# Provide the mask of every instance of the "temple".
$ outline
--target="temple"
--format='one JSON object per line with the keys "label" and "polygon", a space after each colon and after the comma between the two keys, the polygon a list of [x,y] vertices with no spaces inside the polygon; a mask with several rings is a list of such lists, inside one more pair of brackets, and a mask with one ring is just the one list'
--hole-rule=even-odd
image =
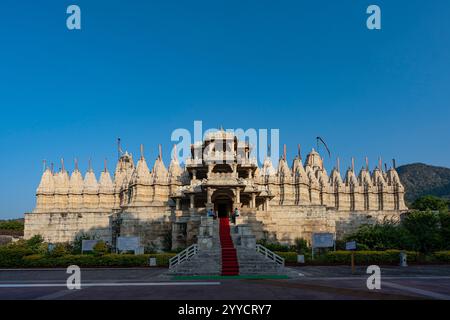
{"label": "temple", "polygon": [[141,146],[141,155],[136,164],[128,152],[121,153],[115,171],[113,179],[105,166],[98,179],[90,166],[83,179],[76,163],[73,172],[69,175],[62,162],[61,169],[55,173],[50,167],[44,171],[37,192],[36,206],[32,213],[25,213],[25,238],[39,234],[52,243],[73,241],[78,234],[92,234],[114,245],[118,236],[139,236],[146,248],[162,249],[187,247],[197,241],[200,222],[210,209],[215,211],[220,218],[226,216],[237,207],[240,211],[238,223],[249,225],[257,239],[265,239],[291,244],[297,237],[310,241],[313,232],[333,232],[338,239],[363,224],[372,224],[385,219],[399,219],[400,215],[407,210],[404,200],[404,189],[394,166],[388,170],[383,170],[381,162],[370,173],[368,163],[356,174],[353,161],[342,177],[338,162],[329,175],[324,167],[320,154],[313,149],[303,161],[299,150],[290,168],[286,159],[286,148],[276,167],[267,156],[261,168],[251,156],[251,146],[228,131],[219,130],[205,135],[205,140],[191,145],[191,153],[184,166],[180,166],[175,151],[168,168],[164,164],[161,151],[150,171]]}

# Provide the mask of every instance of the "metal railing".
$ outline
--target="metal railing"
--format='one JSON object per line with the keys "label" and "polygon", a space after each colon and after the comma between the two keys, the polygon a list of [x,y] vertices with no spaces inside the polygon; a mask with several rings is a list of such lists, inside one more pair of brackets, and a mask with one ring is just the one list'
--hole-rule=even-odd
{"label": "metal railing", "polygon": [[188,260],[194,256],[198,253],[198,246],[197,244],[193,244],[169,260],[169,269],[171,269],[180,264]]}
{"label": "metal railing", "polygon": [[283,266],[285,265],[285,259],[271,251],[265,247],[261,245],[257,244],[256,247],[256,252],[263,255],[264,256],[268,259],[271,260],[280,265]]}

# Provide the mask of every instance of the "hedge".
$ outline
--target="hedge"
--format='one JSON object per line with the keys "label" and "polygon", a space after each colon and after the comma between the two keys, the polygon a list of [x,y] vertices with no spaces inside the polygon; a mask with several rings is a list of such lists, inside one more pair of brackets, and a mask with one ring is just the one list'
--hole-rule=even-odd
{"label": "hedge", "polygon": [[297,263],[297,257],[298,253],[296,252],[283,252],[277,251],[273,253],[275,253],[285,259],[285,263]]}
{"label": "hedge", "polygon": [[39,254],[31,254],[27,255],[23,252],[19,252],[15,255],[10,252],[5,255],[5,250],[0,250],[0,267],[56,267],[66,267],[70,265],[77,265],[81,267],[144,267],[149,265],[149,258],[154,257],[156,260],[158,266],[168,266],[169,262],[169,259],[176,255],[173,253],[149,254],[138,255],[118,254],[109,254],[98,256],[90,254],[78,255],[66,255],[59,257],[51,257]]}
{"label": "hedge", "polygon": [[[355,263],[358,264],[370,264],[377,263],[398,264],[400,261],[400,257],[399,257],[401,250],[387,250],[385,251],[354,251]],[[343,264],[349,264],[351,261],[352,251],[334,251],[318,257],[318,260],[328,263]],[[419,254],[416,252],[408,251],[404,251],[407,255],[407,260],[410,262],[419,262]]]}
{"label": "hedge", "polygon": [[433,258],[437,261],[441,262],[445,262],[449,263],[450,261],[450,251],[438,251],[433,254]]}
{"label": "hedge", "polygon": [[[384,251],[354,251],[356,264],[371,264],[375,263],[394,264],[398,264],[400,260],[399,257],[401,250],[388,250]],[[319,264],[350,264],[352,251],[330,251],[324,254],[315,256],[315,260],[311,260],[311,255],[306,253],[305,257],[306,263]],[[274,252],[283,258],[284,258],[286,263],[297,263],[297,257],[298,253],[294,252]],[[408,251],[404,251],[407,255],[408,262],[424,262],[423,257],[416,252]],[[440,253],[431,260],[437,262],[446,262],[450,261],[450,251]]]}

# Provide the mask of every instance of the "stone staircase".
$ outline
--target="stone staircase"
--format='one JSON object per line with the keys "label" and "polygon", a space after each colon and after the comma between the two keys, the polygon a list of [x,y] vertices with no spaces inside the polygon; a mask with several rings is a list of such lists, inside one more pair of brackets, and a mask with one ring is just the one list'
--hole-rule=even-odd
{"label": "stone staircase", "polygon": [[[284,266],[284,260],[261,246],[256,245],[255,235],[254,237],[249,226],[245,225],[230,226],[230,235],[235,249],[238,262],[238,266],[224,269],[223,260],[223,255],[220,238],[219,219],[213,220],[212,218],[202,217],[197,244],[198,247],[197,254],[185,261],[173,266],[169,270],[169,274],[176,275],[274,275],[287,274],[287,270]],[[225,269],[232,272],[223,272]],[[231,259],[227,256],[226,259]]]}

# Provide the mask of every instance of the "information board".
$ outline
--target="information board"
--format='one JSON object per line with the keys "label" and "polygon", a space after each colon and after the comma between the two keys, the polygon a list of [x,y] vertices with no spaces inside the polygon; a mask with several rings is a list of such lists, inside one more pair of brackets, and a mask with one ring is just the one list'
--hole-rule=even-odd
{"label": "information board", "polygon": [[140,244],[140,238],[138,237],[118,237],[117,243],[117,247],[119,251],[134,251],[139,250]]}
{"label": "information board", "polygon": [[312,238],[312,244],[313,248],[324,248],[333,247],[334,245],[334,234],[332,233],[313,233]]}
{"label": "information board", "polygon": [[82,251],[93,251],[94,246],[98,243],[99,240],[82,240]]}

